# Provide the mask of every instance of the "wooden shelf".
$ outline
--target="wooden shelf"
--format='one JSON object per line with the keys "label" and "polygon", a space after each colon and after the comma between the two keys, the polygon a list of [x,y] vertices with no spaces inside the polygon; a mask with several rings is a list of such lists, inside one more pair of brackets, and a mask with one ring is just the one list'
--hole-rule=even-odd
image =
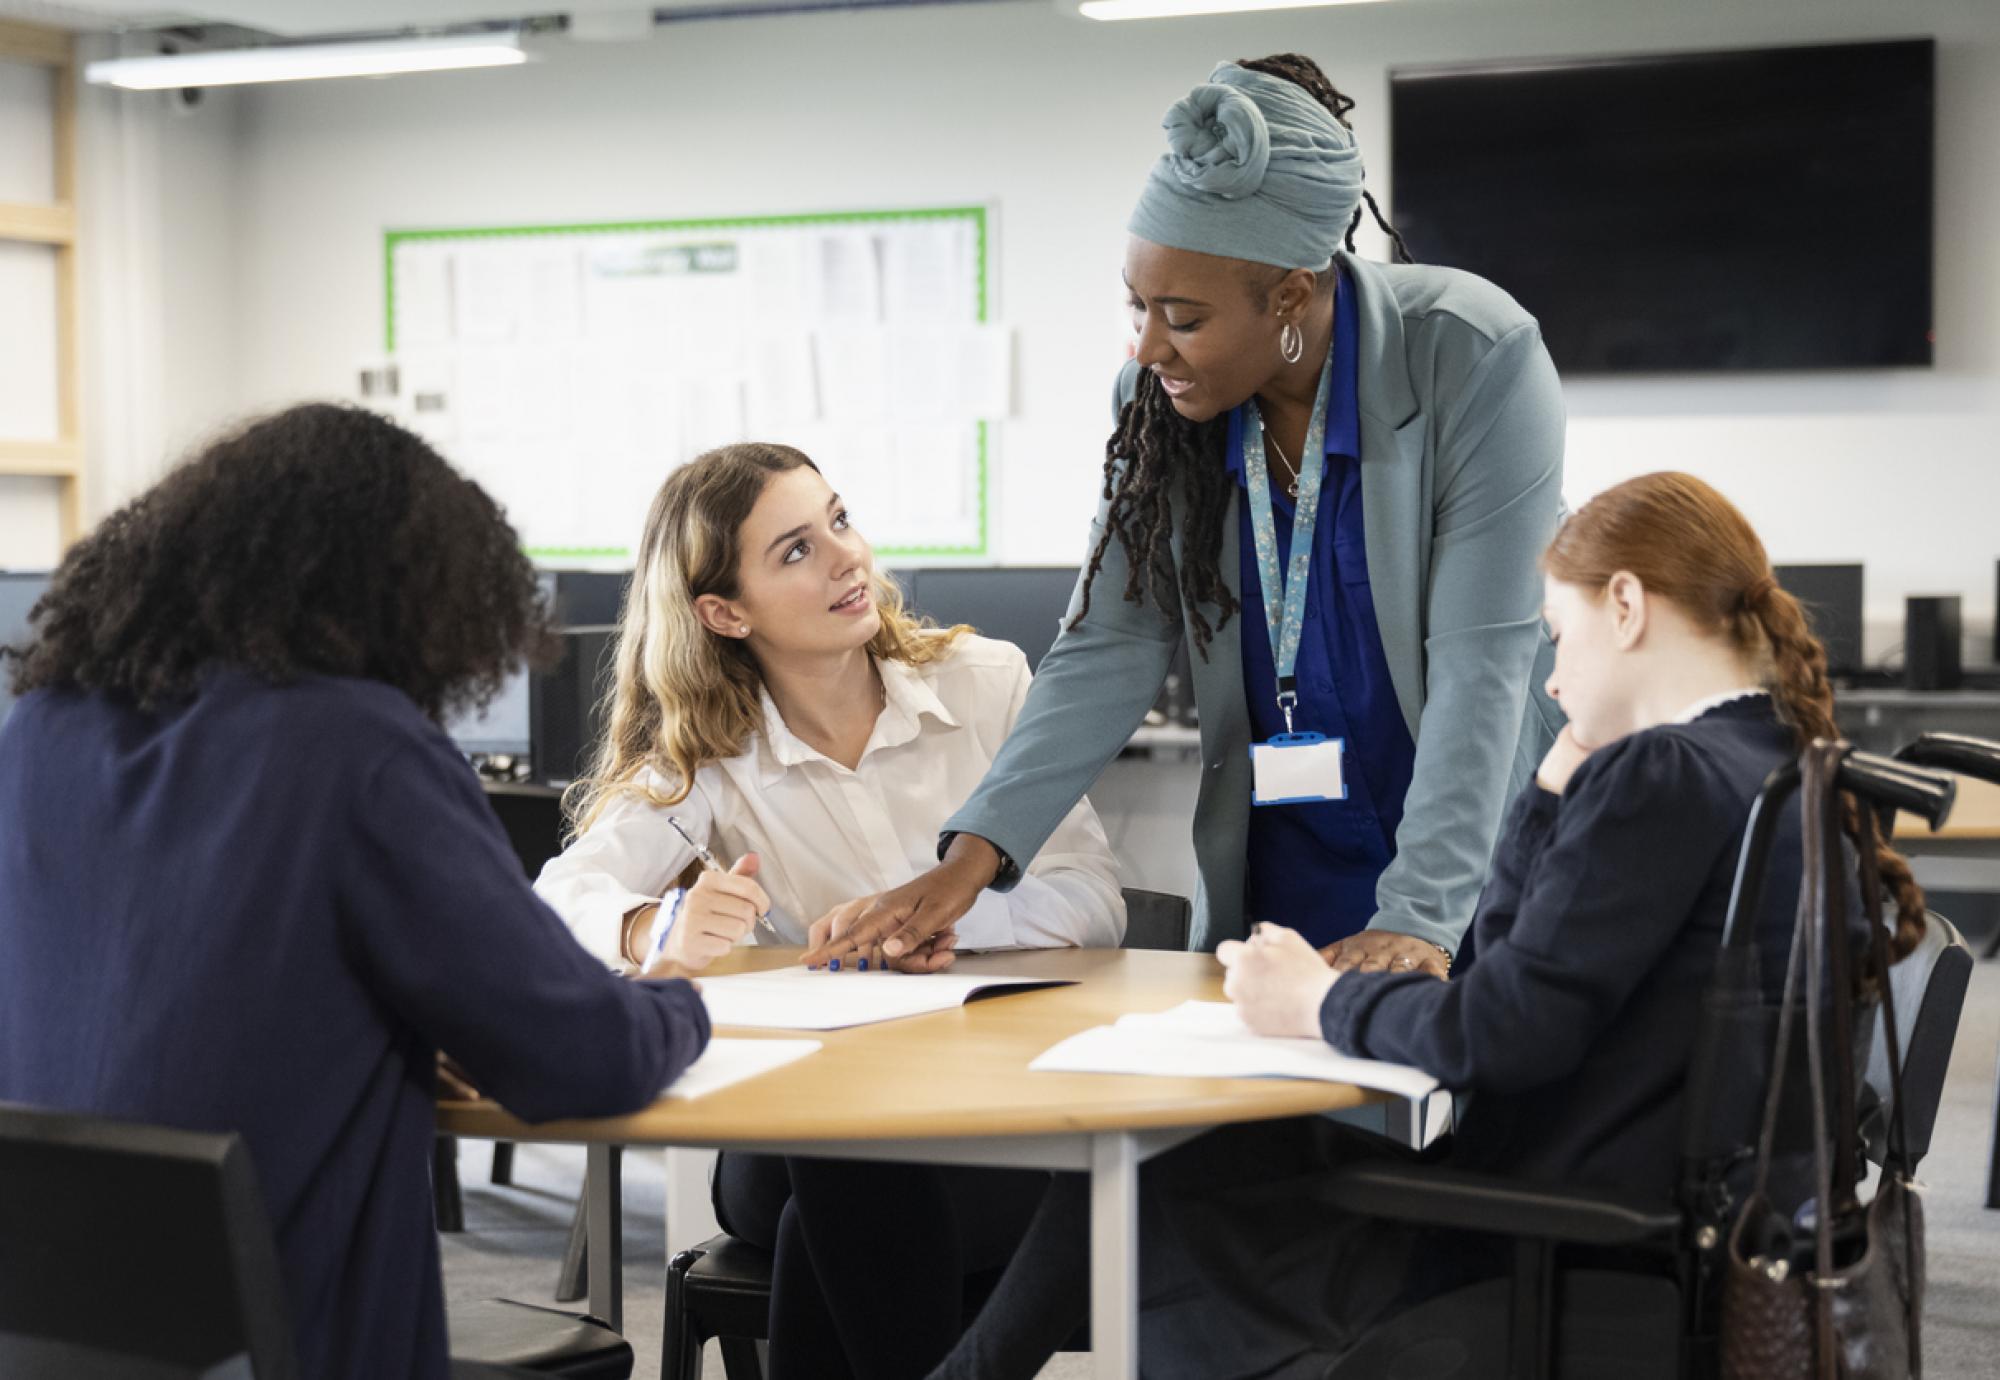
{"label": "wooden shelf", "polygon": [[41,477],[75,481],[80,476],[82,467],[82,447],[76,441],[18,441],[0,440],[0,475],[19,477]]}
{"label": "wooden shelf", "polygon": [[76,216],[73,208],[65,204],[45,205],[0,202],[0,240],[39,243],[60,247],[68,247],[74,244],[76,236]]}
{"label": "wooden shelf", "polygon": [[72,61],[73,39],[68,33],[0,19],[0,59],[44,66],[65,67]]}

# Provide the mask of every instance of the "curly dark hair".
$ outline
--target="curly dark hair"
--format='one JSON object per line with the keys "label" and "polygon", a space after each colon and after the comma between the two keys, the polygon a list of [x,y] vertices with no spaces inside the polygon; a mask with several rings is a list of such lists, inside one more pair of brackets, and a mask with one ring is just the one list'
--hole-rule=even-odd
{"label": "curly dark hair", "polygon": [[236,665],[275,684],[314,674],[367,678],[396,686],[436,722],[487,703],[518,664],[544,662],[555,648],[536,574],[498,505],[421,439],[377,414],[350,406],[308,403],[262,418],[217,441],[108,518],[67,554],[31,615],[31,641],[8,650],[17,695],[48,686],[104,692],[149,711],[192,697],[205,670]]}
{"label": "curly dark hair", "polygon": [[[1206,660],[1208,643],[1240,607],[1218,567],[1231,486],[1224,456],[1227,416],[1195,424],[1178,415],[1156,377],[1142,369],[1133,398],[1124,408],[1106,446],[1102,497],[1109,505],[1103,531],[1088,561],[1083,600],[1072,626],[1088,613],[1096,577],[1113,537],[1119,541],[1130,565],[1122,598],[1140,604],[1150,592],[1158,606],[1165,609],[1177,583],[1192,631],[1195,650]],[[1312,58],[1290,53],[1238,61],[1241,67],[1293,82],[1311,94],[1344,126],[1355,102],[1335,88]],[[1182,529],[1183,559],[1177,570],[1171,551],[1171,488],[1176,475],[1185,477]],[[1366,207],[1389,236],[1399,262],[1412,261],[1403,240],[1364,189]],[[1352,253],[1362,208],[1358,206],[1346,230],[1345,247]],[[1281,270],[1255,276],[1254,291],[1285,275]],[[1214,607],[1219,615],[1212,627],[1203,605]]]}

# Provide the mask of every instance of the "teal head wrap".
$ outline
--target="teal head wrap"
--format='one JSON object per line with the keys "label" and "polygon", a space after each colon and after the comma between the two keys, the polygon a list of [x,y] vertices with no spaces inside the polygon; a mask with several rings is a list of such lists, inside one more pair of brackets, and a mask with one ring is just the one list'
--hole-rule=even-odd
{"label": "teal head wrap", "polygon": [[1305,89],[1290,81],[1225,62],[1165,114],[1168,149],[1155,164],[1127,226],[1131,233],[1160,245],[1287,268],[1323,268],[1340,246],[1362,196],[1363,164],[1351,132]]}

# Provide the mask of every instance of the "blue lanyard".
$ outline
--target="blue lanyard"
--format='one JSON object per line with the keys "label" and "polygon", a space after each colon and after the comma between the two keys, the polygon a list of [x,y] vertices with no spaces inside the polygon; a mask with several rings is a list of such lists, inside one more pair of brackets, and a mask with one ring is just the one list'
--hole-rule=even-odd
{"label": "blue lanyard", "polygon": [[[1260,413],[1254,397],[1247,402],[1242,442],[1252,525],[1264,609],[1278,687],[1277,702],[1285,717],[1287,734],[1293,731],[1293,713],[1297,700],[1295,671],[1302,629],[1318,502],[1324,469],[1324,435],[1334,351],[1329,347],[1297,472],[1298,482],[1288,571],[1280,573],[1276,542],[1276,531]],[[1277,619],[1271,616],[1274,606],[1282,611]]]}

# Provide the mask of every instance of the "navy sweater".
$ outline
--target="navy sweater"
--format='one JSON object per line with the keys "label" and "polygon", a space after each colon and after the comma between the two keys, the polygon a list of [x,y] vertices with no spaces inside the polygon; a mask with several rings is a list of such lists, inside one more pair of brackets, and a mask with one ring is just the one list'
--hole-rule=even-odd
{"label": "navy sweater", "polygon": [[94,694],[36,692],[21,699],[0,737],[0,1099],[244,1136],[273,1222],[306,1377],[444,1377],[447,1369],[443,1302],[428,1175],[434,1127],[434,1056],[439,1047],[458,1057],[485,1091],[528,1120],[627,1113],[651,1101],[704,1047],[709,1027],[697,994],[685,983],[629,983],[607,973],[533,894],[473,775],[445,736],[400,692],[376,682],[316,677],[282,688],[223,670],[185,707],[148,716]]}
{"label": "navy sweater", "polygon": [[[1448,983],[1420,975],[1346,974],[1331,988],[1320,1012],[1325,1037],[1346,1052],[1420,1066],[1453,1090],[1466,1091],[1448,1160],[1462,1167],[1667,1196],[1674,1187],[1682,1089],[1705,988],[1713,971],[1749,808],[1768,773],[1797,752],[1767,697],[1725,703],[1689,724],[1660,726],[1625,738],[1586,758],[1560,798],[1531,784],[1511,807],[1473,926],[1474,962]],[[1775,835],[1756,935],[1768,997],[1781,989],[1797,901],[1801,859],[1796,800]]]}

